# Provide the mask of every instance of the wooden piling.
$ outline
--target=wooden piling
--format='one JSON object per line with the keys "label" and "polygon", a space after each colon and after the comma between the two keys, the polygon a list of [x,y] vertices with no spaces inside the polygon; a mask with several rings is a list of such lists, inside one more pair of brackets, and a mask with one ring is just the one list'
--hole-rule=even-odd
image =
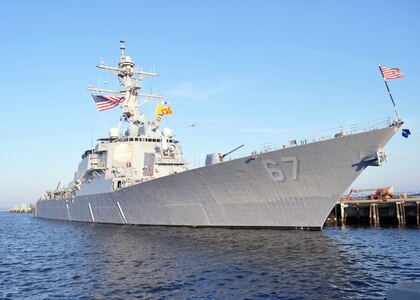
{"label": "wooden piling", "polygon": [[373,225],[378,225],[380,224],[379,215],[379,211],[378,204],[376,203],[374,203],[370,205],[369,218],[370,216],[370,223]]}
{"label": "wooden piling", "polygon": [[409,225],[415,225],[420,226],[420,197],[414,198],[409,197],[405,199],[395,199],[379,200],[355,199],[347,200],[347,199],[339,201],[331,212],[331,215],[335,215],[339,224],[361,224],[361,223],[374,225],[397,224],[404,226]]}
{"label": "wooden piling", "polygon": [[369,216],[370,224],[372,224],[373,218],[373,206],[372,208],[373,204],[372,203],[369,207]]}
{"label": "wooden piling", "polygon": [[[334,221],[335,225],[338,225],[338,212],[337,205],[335,205],[334,208],[334,213],[335,211],[334,217],[335,215]],[[417,220],[418,222],[418,217]]]}
{"label": "wooden piling", "polygon": [[406,217],[405,208],[405,204],[403,201],[401,204],[402,215],[403,223],[404,226],[406,223]]}
{"label": "wooden piling", "polygon": [[346,214],[345,207],[347,207],[347,204],[343,203],[340,203],[341,213],[341,220],[344,225],[346,222]]}
{"label": "wooden piling", "polygon": [[405,211],[404,202],[396,202],[396,212],[397,218],[399,225],[404,225],[406,224],[405,219]]}

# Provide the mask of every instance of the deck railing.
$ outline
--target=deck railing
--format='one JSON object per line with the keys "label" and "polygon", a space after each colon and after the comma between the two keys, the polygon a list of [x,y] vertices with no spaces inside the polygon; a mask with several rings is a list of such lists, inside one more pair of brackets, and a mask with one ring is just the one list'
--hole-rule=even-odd
{"label": "deck railing", "polygon": [[[290,139],[266,143],[241,149],[241,150],[233,153],[225,158],[225,161],[251,155],[254,155],[276,150],[312,143],[355,134],[374,130],[391,126],[395,121],[390,117],[377,119],[361,123],[356,123],[315,132]],[[204,166],[205,159],[201,159],[195,163],[199,167]],[[194,165],[194,163],[190,163],[189,166]]]}

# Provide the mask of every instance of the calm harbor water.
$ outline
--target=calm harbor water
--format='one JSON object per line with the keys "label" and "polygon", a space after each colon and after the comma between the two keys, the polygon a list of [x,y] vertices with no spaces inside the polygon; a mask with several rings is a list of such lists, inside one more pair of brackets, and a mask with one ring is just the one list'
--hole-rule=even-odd
{"label": "calm harbor water", "polygon": [[386,290],[398,282],[420,280],[420,231],[416,228],[342,228],[330,227],[318,231],[248,230],[173,228],[126,226],[74,223],[36,219],[28,214],[0,213],[0,299],[211,299],[384,299]]}

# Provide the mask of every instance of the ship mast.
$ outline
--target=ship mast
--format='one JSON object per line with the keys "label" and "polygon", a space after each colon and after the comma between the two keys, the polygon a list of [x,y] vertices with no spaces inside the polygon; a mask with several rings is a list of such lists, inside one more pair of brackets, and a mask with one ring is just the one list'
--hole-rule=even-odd
{"label": "ship mast", "polygon": [[122,109],[120,121],[124,120],[130,124],[138,125],[143,124],[142,118],[138,111],[138,102],[137,97],[143,98],[143,102],[139,105],[146,103],[152,99],[163,99],[163,95],[153,94],[148,94],[140,93],[142,86],[142,80],[150,76],[159,76],[155,73],[142,71],[135,68],[135,64],[131,59],[131,57],[125,54],[125,41],[121,39],[120,44],[121,55],[118,67],[105,66],[102,61],[97,67],[100,69],[106,70],[115,75],[123,85],[123,89],[119,90],[112,90],[96,88],[89,86],[87,90],[103,93],[120,95],[120,96],[124,95],[125,99],[122,105]]}

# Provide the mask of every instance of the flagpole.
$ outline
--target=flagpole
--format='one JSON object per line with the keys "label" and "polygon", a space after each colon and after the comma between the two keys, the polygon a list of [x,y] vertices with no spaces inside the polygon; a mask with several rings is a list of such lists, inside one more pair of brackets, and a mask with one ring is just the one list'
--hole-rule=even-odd
{"label": "flagpole", "polygon": [[385,79],[384,75],[381,68],[380,64],[378,64],[379,69],[384,80],[384,82],[386,87],[391,100],[395,111],[399,122],[399,120],[401,120],[400,116],[399,114],[395,103],[393,97],[386,80]]}

